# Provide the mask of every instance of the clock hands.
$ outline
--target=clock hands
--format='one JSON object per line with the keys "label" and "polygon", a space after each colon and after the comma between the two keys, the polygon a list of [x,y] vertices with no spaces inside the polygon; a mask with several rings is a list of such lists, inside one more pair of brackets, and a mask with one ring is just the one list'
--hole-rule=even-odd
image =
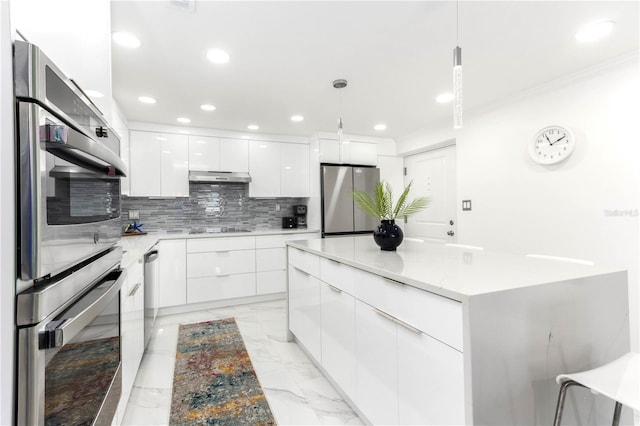
{"label": "clock hands", "polygon": [[[566,137],[566,134],[564,135],[552,143],[550,142],[548,138],[546,139],[548,140],[550,145],[552,146],[556,143],[560,141]],[[546,135],[545,136],[546,138]]]}

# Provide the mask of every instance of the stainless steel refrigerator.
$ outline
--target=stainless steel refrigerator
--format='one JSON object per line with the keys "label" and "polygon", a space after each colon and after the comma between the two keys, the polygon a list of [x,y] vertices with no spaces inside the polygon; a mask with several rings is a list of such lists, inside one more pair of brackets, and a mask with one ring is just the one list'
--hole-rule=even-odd
{"label": "stainless steel refrigerator", "polygon": [[327,165],[321,165],[322,236],[342,235],[371,232],[379,223],[379,219],[368,216],[354,203],[352,195],[354,190],[361,190],[373,193],[379,180],[379,169],[374,167]]}

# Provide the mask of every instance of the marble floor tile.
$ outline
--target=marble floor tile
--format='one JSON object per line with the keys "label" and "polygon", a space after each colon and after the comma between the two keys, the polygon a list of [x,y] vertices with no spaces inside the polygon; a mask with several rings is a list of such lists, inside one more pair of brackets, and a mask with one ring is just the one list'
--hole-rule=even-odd
{"label": "marble floor tile", "polygon": [[285,299],[272,301],[159,317],[152,338],[145,352],[123,420],[123,425],[162,425],[168,423],[171,400],[171,391],[179,324],[187,324],[231,317],[235,318],[257,375],[278,425],[362,425],[361,421],[296,343],[287,342]]}

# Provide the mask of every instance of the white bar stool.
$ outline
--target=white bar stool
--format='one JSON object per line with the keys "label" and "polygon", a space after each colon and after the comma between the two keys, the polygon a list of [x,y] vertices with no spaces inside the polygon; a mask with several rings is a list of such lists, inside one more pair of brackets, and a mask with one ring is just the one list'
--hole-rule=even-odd
{"label": "white bar stool", "polygon": [[557,375],[556,382],[561,385],[554,420],[554,426],[559,426],[563,412],[566,392],[570,386],[581,386],[603,395],[615,401],[615,407],[612,425],[616,426],[619,424],[622,404],[640,412],[640,353],[630,352],[615,360],[600,367],[582,372]]}

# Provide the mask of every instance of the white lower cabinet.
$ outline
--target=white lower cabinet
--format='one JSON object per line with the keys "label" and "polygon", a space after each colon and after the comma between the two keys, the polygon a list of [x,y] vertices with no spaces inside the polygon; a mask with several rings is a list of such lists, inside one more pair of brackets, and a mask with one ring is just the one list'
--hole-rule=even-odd
{"label": "white lower cabinet", "polygon": [[290,328],[298,340],[317,361],[321,362],[321,326],[320,295],[320,283],[319,279],[308,273],[290,264],[289,269],[289,318]]}
{"label": "white lower cabinet", "polygon": [[465,425],[464,368],[462,345],[462,312],[460,303],[317,255],[289,246],[289,327],[296,338],[372,424]]}
{"label": "white lower cabinet", "polygon": [[456,350],[421,332],[397,325],[398,388],[398,424],[459,425],[465,424],[463,354]]}
{"label": "white lower cabinet", "polygon": [[327,372],[351,400],[355,400],[356,380],[355,301],[354,297],[327,283],[321,281],[321,343],[322,365]]}
{"label": "white lower cabinet", "polygon": [[187,303],[195,303],[213,301],[252,296],[256,295],[256,277],[254,273],[242,273],[217,276],[209,276],[197,278],[189,278],[187,281]]}
{"label": "white lower cabinet", "polygon": [[139,258],[137,262],[127,268],[127,279],[121,290],[120,308],[121,320],[121,334],[122,384],[122,394],[119,406],[119,413],[124,413],[144,350],[144,279],[143,258]]}
{"label": "white lower cabinet", "polygon": [[361,411],[372,424],[385,424],[389,425],[398,423],[398,386],[396,336],[396,324],[378,313],[374,308],[360,301],[355,301],[356,365],[356,395],[355,402]]}
{"label": "white lower cabinet", "polygon": [[258,271],[256,274],[256,294],[261,295],[286,292],[286,270],[277,270],[275,271]]}
{"label": "white lower cabinet", "polygon": [[256,260],[255,237],[231,237],[229,238],[211,238],[195,239],[187,241],[187,303],[195,303],[222,300],[256,295]]}
{"label": "white lower cabinet", "polygon": [[187,293],[186,281],[187,277],[186,262],[186,239],[178,239],[174,240],[161,240],[158,244],[158,248],[161,253],[159,267],[159,307],[165,307],[183,305],[187,303],[186,291]]}

